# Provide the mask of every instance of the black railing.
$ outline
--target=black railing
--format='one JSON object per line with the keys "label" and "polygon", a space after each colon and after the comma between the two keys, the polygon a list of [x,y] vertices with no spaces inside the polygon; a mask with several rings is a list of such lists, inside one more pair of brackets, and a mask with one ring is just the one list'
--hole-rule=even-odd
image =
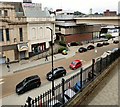
{"label": "black railing", "polygon": [[[44,93],[33,99],[32,100],[29,96],[28,98],[25,105],[23,106],[26,107],[52,107],[52,105],[56,103],[56,100],[60,102],[61,102],[62,106],[66,106],[64,105],[67,104],[71,99],[77,95],[77,93],[83,92],[81,91],[98,76],[109,66],[120,56],[120,49],[116,50],[118,51],[113,52],[109,55],[108,55],[104,58],[100,57],[100,58],[96,60],[92,60],[92,65],[91,65],[85,69],[84,70],[80,69],[80,72],[79,72],[73,76],[66,80],[64,80],[63,77],[61,83],[55,86],[54,89],[54,96],[52,96],[52,91],[51,89]],[[65,91],[67,90],[69,89],[73,90],[76,94],[66,102],[65,101]],[[79,91],[77,91],[75,90],[75,86],[77,82],[81,82],[79,83],[82,84]]]}

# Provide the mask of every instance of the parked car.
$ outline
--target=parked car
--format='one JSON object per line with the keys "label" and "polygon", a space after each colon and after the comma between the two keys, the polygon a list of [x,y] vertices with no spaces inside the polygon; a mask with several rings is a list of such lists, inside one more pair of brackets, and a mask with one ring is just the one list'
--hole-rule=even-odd
{"label": "parked car", "polygon": [[67,50],[63,50],[62,53],[63,55],[67,55],[68,54]]}
{"label": "parked car", "polygon": [[66,75],[66,71],[64,67],[58,67],[54,69],[53,70],[53,74],[52,76],[52,71],[50,71],[49,74],[48,72],[46,76],[47,80],[51,81],[58,78]]}
{"label": "parked car", "polygon": [[114,44],[118,44],[119,42],[119,40],[114,40],[113,42]]}
{"label": "parked car", "polygon": [[81,52],[86,52],[88,50],[86,48],[82,47],[81,46],[78,50],[78,52],[83,53]]}
{"label": "parked car", "polygon": [[60,101],[56,100],[53,100],[49,102],[49,107],[62,107],[62,103]]}
{"label": "parked car", "polygon": [[91,50],[95,48],[93,45],[89,45],[87,48],[87,50]]}
{"label": "parked car", "polygon": [[70,68],[74,70],[75,69],[80,68],[82,66],[82,62],[79,60],[75,60],[72,62],[71,63],[69,66]]}
{"label": "parked car", "polygon": [[70,46],[77,46],[80,45],[76,42],[72,42],[71,41]]}
{"label": "parked car", "polygon": [[[79,81],[75,84],[74,88],[76,92],[80,91],[82,87],[81,86],[81,82]],[[83,83],[82,81],[82,85],[83,87]]]}
{"label": "parked car", "polygon": [[22,94],[27,91],[32,89],[35,88],[39,87],[41,85],[41,81],[39,76],[37,75],[32,75],[34,76],[30,76],[24,79],[23,81],[16,85],[16,93],[18,94]]}
{"label": "parked car", "polygon": [[108,56],[106,55],[110,55],[112,51],[108,51],[104,52],[101,56],[101,58],[104,58]]}
{"label": "parked car", "polygon": [[103,45],[109,45],[109,44],[106,40],[105,42],[104,40]]}
{"label": "parked car", "polygon": [[64,97],[65,103],[71,99],[76,93],[77,92],[75,92],[71,89],[67,89],[64,93]]}
{"label": "parked car", "polygon": [[113,48],[112,51],[113,54],[115,52],[118,51],[119,48]]}
{"label": "parked car", "polygon": [[97,46],[98,47],[102,47],[104,45],[101,43],[97,43],[96,47]]}

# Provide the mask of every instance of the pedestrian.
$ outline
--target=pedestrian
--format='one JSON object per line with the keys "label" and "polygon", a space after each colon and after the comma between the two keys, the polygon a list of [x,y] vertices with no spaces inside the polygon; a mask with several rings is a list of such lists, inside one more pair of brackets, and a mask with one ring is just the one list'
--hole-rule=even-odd
{"label": "pedestrian", "polygon": [[48,61],[48,56],[46,54],[45,59],[45,61]]}
{"label": "pedestrian", "polygon": [[7,57],[7,63],[11,62],[10,61],[9,57],[8,59]]}
{"label": "pedestrian", "polygon": [[10,65],[7,63],[8,72],[10,72]]}
{"label": "pedestrian", "polygon": [[55,54],[54,57],[55,58],[56,58]]}

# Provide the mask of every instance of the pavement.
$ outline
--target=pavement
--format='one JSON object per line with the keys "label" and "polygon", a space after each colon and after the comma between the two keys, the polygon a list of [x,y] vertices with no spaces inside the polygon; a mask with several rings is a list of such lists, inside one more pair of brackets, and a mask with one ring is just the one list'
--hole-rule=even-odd
{"label": "pavement", "polygon": [[[14,73],[25,70],[25,69],[29,69],[33,67],[41,65],[47,63],[51,63],[51,56],[49,56],[48,59],[48,61],[45,61],[45,58],[43,58],[36,60],[32,60],[34,61],[28,60],[22,61],[15,63],[11,63],[10,66],[10,70],[8,69],[6,64],[1,64],[0,67],[1,72],[0,73],[0,78],[4,77],[5,76],[12,75]],[[70,47],[67,55],[63,55],[59,53],[60,54],[55,54],[53,58],[54,61],[60,60],[66,58],[66,59],[75,55],[76,49],[77,48],[72,47]],[[78,48],[79,47],[81,46],[76,47]]]}

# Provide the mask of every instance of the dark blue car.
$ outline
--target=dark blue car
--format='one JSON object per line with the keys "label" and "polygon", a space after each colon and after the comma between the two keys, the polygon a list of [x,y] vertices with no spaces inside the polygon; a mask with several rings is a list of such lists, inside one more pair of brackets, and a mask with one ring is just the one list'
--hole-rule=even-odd
{"label": "dark blue car", "polygon": [[[75,84],[74,88],[76,92],[77,90],[77,92],[81,90],[81,82],[79,81]],[[83,81],[82,84],[83,86]]]}

